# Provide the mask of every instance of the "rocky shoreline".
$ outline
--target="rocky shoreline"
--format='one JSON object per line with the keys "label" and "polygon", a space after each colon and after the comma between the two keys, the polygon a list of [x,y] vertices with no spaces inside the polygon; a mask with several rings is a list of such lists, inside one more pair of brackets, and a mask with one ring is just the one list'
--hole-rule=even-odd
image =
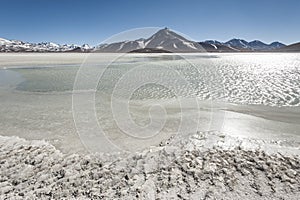
{"label": "rocky shoreline", "polygon": [[[252,141],[241,143],[239,139],[234,139],[218,133],[196,133],[189,138],[174,141],[170,140],[162,143],[160,147],[153,147],[138,153],[93,154],[83,155],[76,154],[68,155],[63,154],[50,144],[43,141],[29,141],[15,137],[0,137],[0,199],[6,199],[173,199],[282,199],[299,199],[300,193],[300,161],[299,154],[284,154],[279,151],[271,153],[266,152],[263,148],[257,148],[253,145],[249,145]],[[265,147],[271,149],[270,145]]]}

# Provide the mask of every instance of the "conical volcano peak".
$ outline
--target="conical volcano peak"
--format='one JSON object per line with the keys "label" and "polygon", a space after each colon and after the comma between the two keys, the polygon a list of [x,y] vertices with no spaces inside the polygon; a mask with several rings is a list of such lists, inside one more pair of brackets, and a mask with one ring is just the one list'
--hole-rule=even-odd
{"label": "conical volcano peak", "polygon": [[169,35],[173,33],[175,33],[169,29],[167,27],[163,29],[161,29],[154,34],[155,35],[159,34],[162,35]]}
{"label": "conical volcano peak", "polygon": [[148,49],[154,50],[157,52],[161,52],[161,50],[165,50],[167,52],[199,52],[203,51],[202,46],[197,42],[191,41],[187,39],[166,27],[159,30],[150,37],[146,39],[141,39],[130,42],[130,43],[125,41],[121,42],[114,43],[104,46],[98,48],[99,51],[104,52],[130,52],[139,49],[147,49],[140,52],[147,52]]}
{"label": "conical volcano peak", "polygon": [[159,30],[159,31],[163,31],[167,32],[171,30],[167,27],[164,28]]}
{"label": "conical volcano peak", "polygon": [[201,46],[196,42],[191,41],[187,39],[173,31],[166,27],[165,28],[160,30],[153,35],[149,38],[145,40],[145,47],[150,48],[162,49],[173,52],[198,52],[202,50]]}
{"label": "conical volcano peak", "polygon": [[149,41],[154,39],[165,40],[163,41],[168,40],[173,39],[171,40],[177,39],[185,41],[189,41],[189,40],[180,35],[166,27],[163,29],[161,29],[158,31],[153,35],[149,38],[146,40]]}

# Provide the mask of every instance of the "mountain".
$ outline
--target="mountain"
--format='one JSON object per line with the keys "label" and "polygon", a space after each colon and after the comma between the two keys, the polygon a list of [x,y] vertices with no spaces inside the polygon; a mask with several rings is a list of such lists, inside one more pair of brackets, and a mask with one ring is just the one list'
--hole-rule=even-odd
{"label": "mountain", "polygon": [[207,40],[202,43],[204,43],[216,45],[223,45],[223,43],[216,40]]}
{"label": "mountain", "polygon": [[[270,44],[267,44],[262,42],[258,40],[251,41],[249,42],[245,40],[241,39],[232,39],[224,43],[216,40],[207,40],[198,44],[200,44],[209,52],[243,52],[264,51],[272,51],[286,46],[286,45],[279,42],[274,42]],[[208,45],[213,45],[214,49],[210,46]]]}
{"label": "mountain", "polygon": [[267,44],[262,42],[258,40],[251,41],[249,42],[245,40],[241,39],[232,39],[224,43],[214,40],[208,40],[203,43],[205,43],[213,45],[224,45],[231,48],[232,51],[250,51],[248,52],[257,51],[270,51],[284,47],[285,45],[279,42],[274,42],[270,44]]}
{"label": "mountain", "polygon": [[285,46],[286,46],[286,45],[279,42],[274,42],[270,44],[266,44],[258,40],[254,40],[254,41],[248,43],[249,48],[253,49],[251,50],[256,50],[267,51],[276,49],[281,48]]}
{"label": "mountain", "polygon": [[261,51],[265,52],[274,51],[298,51],[298,44],[287,46],[279,42],[274,42],[270,44],[267,44],[258,40],[248,42],[246,40],[234,38],[226,42],[222,42],[215,40],[207,40],[203,42],[197,42],[189,40],[167,28],[165,28],[158,31],[150,37],[146,39],[142,38],[131,41],[124,41],[107,44],[102,44],[95,47],[90,47],[89,45],[85,44],[81,46],[75,45],[70,45],[66,44],[62,45],[50,42],[38,43],[30,43],[17,40],[9,40],[0,38],[0,52],[109,52],[116,53],[139,52],[151,53],[154,52],[174,52],[178,53],[185,52],[254,52]]}
{"label": "mountain", "polygon": [[0,52],[71,52],[76,50],[80,50],[80,52],[88,52],[92,50],[92,48],[86,44],[80,47],[80,46],[72,44],[73,45],[69,45],[67,44],[61,45],[54,43],[50,42],[34,43],[30,43],[17,40],[9,40],[1,38],[0,39]]}
{"label": "mountain", "polygon": [[281,48],[277,49],[277,51],[284,52],[300,52],[300,42],[298,43],[292,44]]}
{"label": "mountain", "polygon": [[0,39],[0,45],[2,46],[3,45],[7,45],[12,43],[12,41],[1,38]]}
{"label": "mountain", "polygon": [[270,44],[269,45],[270,49],[277,49],[282,48],[286,46],[288,46],[284,44],[279,42],[274,42]]}
{"label": "mountain", "polygon": [[272,51],[276,49],[281,48],[285,46],[284,44],[278,42],[274,42],[270,44],[266,44],[258,40],[256,40],[249,42],[245,40],[239,39],[233,39],[228,41],[224,43],[219,41],[213,40],[209,40],[202,42],[197,42],[189,40],[167,28],[165,28],[160,30],[147,39],[142,38],[137,40],[131,41],[125,41],[108,44],[103,44],[96,47],[96,52],[113,52],[118,53],[133,52],[140,49],[148,49],[148,50],[141,50],[136,52],[148,52],[149,49],[161,49],[166,51],[173,52],[237,52],[242,52],[265,51]]}
{"label": "mountain", "polygon": [[195,52],[204,51],[204,50],[199,43],[192,41],[189,40],[166,28],[161,30],[160,30],[149,38],[144,41],[145,47],[146,48],[153,48],[162,49],[173,52]]}
{"label": "mountain", "polygon": [[134,40],[136,41],[126,41],[109,44],[104,44],[97,47],[96,46],[96,51],[99,52],[106,52],[123,53],[128,52],[139,49],[144,48],[144,41],[140,41]]}
{"label": "mountain", "polygon": [[199,43],[202,47],[203,48],[208,52],[234,52],[238,51],[238,50],[229,46],[222,44],[221,43],[217,41],[216,42],[208,41],[210,42],[207,41],[203,42],[199,42]]}
{"label": "mountain", "polygon": [[234,39],[230,40],[224,43],[225,45],[236,49],[243,50],[247,50],[251,49],[249,47],[249,43],[247,41],[240,39]]}
{"label": "mountain", "polygon": [[140,39],[133,41],[126,41],[109,44],[103,45],[97,47],[97,52],[128,52],[133,51],[139,49],[162,49],[166,51],[175,52],[200,52],[205,51],[199,43],[192,41],[189,40],[172,31],[167,28],[165,28],[160,30],[153,35],[147,39]]}
{"label": "mountain", "polygon": [[253,50],[268,50],[270,48],[269,45],[262,42],[258,40],[255,40],[248,43],[248,48],[252,49]]}

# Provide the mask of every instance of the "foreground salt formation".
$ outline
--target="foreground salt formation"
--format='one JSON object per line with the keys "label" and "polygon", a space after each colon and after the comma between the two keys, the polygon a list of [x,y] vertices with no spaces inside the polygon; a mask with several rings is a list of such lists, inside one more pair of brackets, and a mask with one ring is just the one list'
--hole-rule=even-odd
{"label": "foreground salt formation", "polygon": [[[50,199],[73,199],[188,199],[299,199],[300,193],[300,159],[298,155],[293,155],[286,151],[286,155],[282,153],[267,153],[263,150],[257,150],[257,146],[261,146],[259,141],[243,141],[212,132],[213,133],[198,133],[187,139],[170,140],[162,143],[160,147],[154,147],[139,153],[131,154],[126,153],[109,155],[105,154],[74,155],[64,155],[47,142],[39,141],[28,141],[14,137],[0,137],[0,199]],[[275,149],[269,145],[269,150]]]}

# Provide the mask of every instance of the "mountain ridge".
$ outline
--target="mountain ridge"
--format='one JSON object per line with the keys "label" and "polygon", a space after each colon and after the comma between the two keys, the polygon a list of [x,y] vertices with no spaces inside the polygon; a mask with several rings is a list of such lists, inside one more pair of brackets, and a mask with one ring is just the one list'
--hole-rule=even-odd
{"label": "mountain ridge", "polygon": [[254,40],[249,42],[243,39],[240,39],[234,38],[226,42],[221,42],[214,40],[208,40],[207,42],[211,44],[213,44],[226,45],[226,46],[234,48],[241,51],[266,51],[275,49],[285,47],[286,45],[277,41],[267,44],[259,40]]}
{"label": "mountain ridge", "polygon": [[300,43],[290,44],[292,45],[286,45],[277,41],[267,44],[259,40],[248,41],[241,39],[234,38],[226,42],[222,42],[215,40],[207,40],[202,42],[198,42],[190,40],[173,31],[168,28],[165,28],[158,31],[148,38],[142,38],[130,41],[124,41],[107,44],[102,44],[92,47],[87,44],[80,45],[70,45],[66,44],[62,45],[51,42],[32,43],[15,40],[11,40],[0,38],[0,52],[99,52],[116,53],[139,52],[149,52],[149,48],[153,52],[172,52],[176,53],[193,52],[281,52],[279,51],[287,52],[291,51],[296,52],[300,51]]}
{"label": "mountain ridge", "polygon": [[0,52],[72,52],[72,51],[80,49],[80,52],[87,52],[91,50],[92,49],[89,45],[85,44],[81,46],[73,44],[69,45],[70,44],[64,44],[62,45],[51,42],[47,42],[33,43],[25,42],[18,40],[10,40],[2,38],[0,38]]}

